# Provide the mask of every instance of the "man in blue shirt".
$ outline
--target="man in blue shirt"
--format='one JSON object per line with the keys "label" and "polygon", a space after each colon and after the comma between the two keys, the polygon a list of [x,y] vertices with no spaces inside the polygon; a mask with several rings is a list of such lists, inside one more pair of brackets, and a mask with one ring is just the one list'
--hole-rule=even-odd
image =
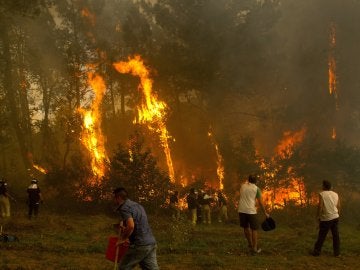
{"label": "man in blue shirt", "polygon": [[156,241],[152,233],[145,210],[141,205],[128,199],[128,192],[123,188],[121,187],[114,190],[114,199],[119,206],[118,210],[125,225],[125,227],[121,229],[120,237],[116,245],[119,245],[129,240],[130,242],[130,247],[119,263],[119,269],[123,270],[132,269],[138,264],[140,265],[141,269],[152,270],[157,270],[159,269],[156,256]]}

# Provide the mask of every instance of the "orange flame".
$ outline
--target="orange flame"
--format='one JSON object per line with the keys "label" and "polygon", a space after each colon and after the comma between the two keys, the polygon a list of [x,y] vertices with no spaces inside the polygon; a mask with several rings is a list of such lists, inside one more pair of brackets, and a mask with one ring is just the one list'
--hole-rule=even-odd
{"label": "orange flame", "polygon": [[335,141],[337,134],[336,133],[336,129],[337,128],[333,127],[332,132],[332,137],[331,135],[332,139],[334,139]]}
{"label": "orange flame", "polygon": [[165,103],[158,100],[156,95],[152,91],[152,81],[148,70],[144,64],[140,56],[137,55],[133,58],[129,58],[127,62],[121,61],[113,64],[116,70],[120,73],[129,73],[140,78],[140,89],[142,89],[143,97],[144,99],[142,103],[138,108],[138,119],[133,121],[136,123],[148,123],[148,128],[159,134],[160,140],[165,154],[171,182],[175,182],[175,177],[169,144],[168,141],[170,137],[165,124],[165,111],[167,107]]}
{"label": "orange flame", "polygon": [[[330,26],[329,41],[329,53],[328,66],[329,94],[334,96],[335,102],[336,102],[335,107],[336,111],[340,110],[339,109],[338,100],[337,86],[336,65],[335,55],[336,43],[336,25],[332,22]],[[331,137],[332,139],[336,139],[336,131],[335,127],[333,127]]]}
{"label": "orange flame", "polygon": [[[273,187],[269,187],[265,188],[262,195],[265,203],[268,205],[272,205],[273,208],[281,208],[285,206],[288,201],[291,201],[297,205],[303,205],[306,193],[305,185],[302,178],[295,176],[291,167],[290,166],[287,170],[288,175],[286,179],[282,179],[276,183]],[[306,129],[304,126],[301,130],[294,132],[288,131],[283,133],[283,137],[276,148],[276,154],[282,159],[289,159],[292,155],[294,146],[298,144],[303,141],[305,135]],[[279,166],[275,166],[276,167],[272,172],[268,172],[264,175],[272,182],[275,182],[275,178],[279,169]],[[262,169],[269,169],[269,167],[263,160],[259,161]],[[275,162],[276,158],[273,158],[272,162]]]}
{"label": "orange flame", "polygon": [[218,145],[215,140],[211,131],[208,132],[208,136],[210,139],[212,144],[214,145],[216,153],[217,159],[217,174],[219,181],[219,189],[222,190],[223,190],[224,186],[223,184],[224,176],[224,164],[223,166],[224,161],[222,156],[219,150]]}
{"label": "orange flame", "polygon": [[106,164],[105,164],[108,160],[104,144],[105,144],[105,140],[101,130],[101,115],[100,106],[106,89],[105,84],[102,77],[93,73],[94,72],[88,72],[88,82],[91,87],[95,93],[95,96],[92,104],[90,110],[86,110],[82,108],[78,109],[83,116],[83,129],[81,135],[81,140],[83,144],[87,149],[91,156],[91,165],[93,173],[96,179],[92,179],[91,183],[94,184],[105,174]]}
{"label": "orange flame", "polygon": [[282,157],[283,158],[288,158],[292,155],[293,147],[304,139],[305,131],[306,133],[306,129],[304,126],[302,129],[296,132],[287,131],[283,133],[283,138],[278,145],[275,150],[278,156]]}
{"label": "orange flame", "polygon": [[306,191],[304,183],[301,178],[293,178],[290,183],[287,187],[278,187],[272,190],[266,190],[266,189],[262,192],[262,196],[265,204],[274,206],[272,208],[282,208],[290,201],[296,205],[303,205],[305,197]]}
{"label": "orange flame", "polygon": [[86,7],[81,10],[81,15],[89,20],[89,23],[93,26],[95,25],[96,19],[95,15],[92,13],[91,13]]}
{"label": "orange flame", "polygon": [[338,111],[337,94],[337,86],[336,65],[335,55],[336,41],[336,25],[332,22],[330,26],[329,41],[329,47],[328,68],[328,77],[329,91],[330,95],[334,95],[334,97],[336,101],[336,108]]}
{"label": "orange flame", "polygon": [[40,172],[44,174],[47,174],[47,170],[39,165],[35,164],[33,164],[33,167]]}

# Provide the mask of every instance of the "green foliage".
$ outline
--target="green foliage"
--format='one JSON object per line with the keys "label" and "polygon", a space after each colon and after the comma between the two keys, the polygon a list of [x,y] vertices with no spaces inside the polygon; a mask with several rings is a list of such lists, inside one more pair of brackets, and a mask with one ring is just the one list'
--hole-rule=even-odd
{"label": "green foliage", "polygon": [[237,171],[240,179],[247,179],[248,175],[251,174],[258,174],[260,171],[259,165],[258,165],[257,161],[259,158],[256,152],[256,151],[254,143],[254,138],[249,136],[247,137],[242,137],[238,143],[234,148],[234,152],[236,159],[237,167]]}
{"label": "green foliage", "polygon": [[116,187],[121,186],[125,187],[128,191],[131,198],[144,204],[151,204],[152,206],[159,207],[165,200],[167,192],[170,188],[170,184],[169,177],[158,168],[157,161],[149,149],[144,149],[144,138],[136,132],[129,140],[127,145],[119,144],[118,148],[110,160],[110,169],[108,178],[106,181],[108,186],[113,189]]}
{"label": "green foliage", "polygon": [[[93,177],[91,169],[84,164],[89,164],[84,160],[83,156],[78,153],[71,156],[71,160],[70,164],[67,168],[63,169],[56,169],[51,171],[47,174],[45,179],[47,192],[43,194],[47,198],[54,198],[61,199],[65,204],[72,203],[77,200],[90,199],[98,201],[101,197],[101,188],[89,185],[88,181]],[[61,204],[58,206],[62,207]]]}

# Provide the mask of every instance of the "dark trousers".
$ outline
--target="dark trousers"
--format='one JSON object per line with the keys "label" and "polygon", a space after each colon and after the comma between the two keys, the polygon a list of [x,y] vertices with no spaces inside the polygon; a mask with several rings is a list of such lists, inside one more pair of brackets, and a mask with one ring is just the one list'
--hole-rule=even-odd
{"label": "dark trousers", "polygon": [[39,203],[37,202],[30,202],[29,204],[29,208],[28,215],[30,219],[32,216],[33,213],[35,217],[38,215],[39,205]]}
{"label": "dark trousers", "polygon": [[316,254],[320,254],[322,246],[326,238],[328,231],[331,230],[333,241],[333,251],[335,256],[338,256],[340,253],[340,241],[338,227],[338,223],[339,219],[337,218],[329,221],[320,221],[318,238],[315,244],[314,249],[314,253]]}

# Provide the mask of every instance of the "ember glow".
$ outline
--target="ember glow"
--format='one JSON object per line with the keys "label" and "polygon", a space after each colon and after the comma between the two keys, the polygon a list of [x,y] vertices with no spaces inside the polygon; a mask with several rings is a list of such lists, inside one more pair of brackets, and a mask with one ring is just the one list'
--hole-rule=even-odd
{"label": "ember glow", "polygon": [[219,150],[218,145],[215,140],[211,131],[208,132],[208,136],[210,139],[212,144],[215,148],[215,150],[217,158],[217,174],[219,181],[219,189],[222,190],[223,190],[224,186],[223,187],[224,173],[224,161],[222,155],[221,155]]}
{"label": "ember glow", "polygon": [[100,106],[106,89],[105,84],[101,76],[97,75],[92,72],[88,72],[88,82],[95,94],[92,104],[89,110],[83,108],[79,109],[79,110],[83,117],[83,129],[81,135],[81,141],[86,148],[89,152],[91,160],[91,166],[93,173],[95,177],[91,180],[91,184],[94,184],[100,180],[104,176],[106,167],[106,163],[108,160],[104,144],[105,140],[101,130],[101,113]]}
{"label": "ember glow", "polygon": [[156,95],[152,90],[152,81],[149,75],[149,71],[144,64],[140,56],[136,56],[133,58],[129,58],[127,62],[121,61],[113,64],[116,70],[120,73],[125,74],[129,73],[140,78],[140,85],[139,87],[142,91],[142,101],[141,105],[137,107],[138,115],[134,122],[137,123],[147,124],[148,128],[154,131],[159,135],[161,144],[164,150],[165,155],[168,168],[169,175],[171,182],[175,183],[175,178],[172,159],[169,144],[169,139],[171,138],[166,127],[165,122],[166,110],[167,106],[163,101],[159,101]]}

